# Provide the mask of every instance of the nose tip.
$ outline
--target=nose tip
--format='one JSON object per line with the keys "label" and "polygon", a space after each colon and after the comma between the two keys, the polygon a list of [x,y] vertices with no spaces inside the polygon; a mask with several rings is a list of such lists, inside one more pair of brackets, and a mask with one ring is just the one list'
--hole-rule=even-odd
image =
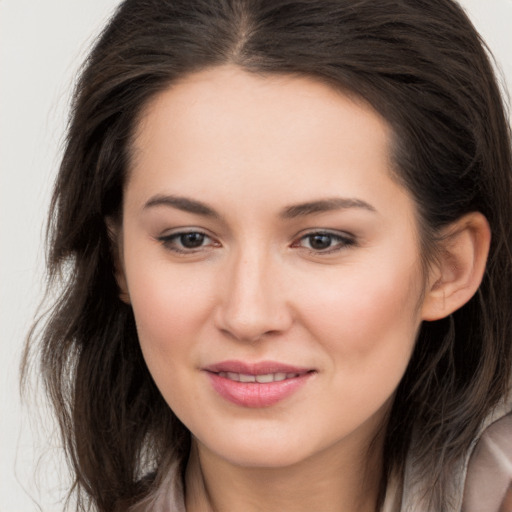
{"label": "nose tip", "polygon": [[287,329],[290,322],[286,313],[286,309],[284,304],[277,304],[278,298],[274,296],[270,297],[261,295],[257,296],[251,293],[249,289],[245,289],[242,298],[239,294],[233,295],[229,301],[220,311],[218,325],[221,331],[231,337],[240,341],[253,342],[265,337],[275,336],[283,332]]}
{"label": "nose tip", "polygon": [[221,332],[234,339],[247,342],[255,342],[261,339],[276,336],[288,329],[292,321],[292,316],[285,298],[285,290],[274,272],[261,264],[249,265],[247,261],[236,268],[224,283],[223,297],[217,310],[217,326]]}
{"label": "nose tip", "polygon": [[248,343],[255,343],[262,339],[274,336],[279,334],[280,330],[276,329],[272,330],[266,330],[262,328],[259,328],[253,324],[249,323],[244,324],[231,322],[228,326],[220,329],[227,336],[236,340]]}

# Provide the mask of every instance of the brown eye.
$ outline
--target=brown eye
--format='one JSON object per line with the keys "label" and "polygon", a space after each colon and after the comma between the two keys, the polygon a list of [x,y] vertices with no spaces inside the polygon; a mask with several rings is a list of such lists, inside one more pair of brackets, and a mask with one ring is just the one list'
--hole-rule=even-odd
{"label": "brown eye", "polygon": [[310,248],[316,250],[324,250],[330,248],[333,242],[333,236],[326,234],[316,234],[312,235],[308,235]]}
{"label": "brown eye", "polygon": [[327,254],[333,252],[340,251],[349,246],[355,245],[355,239],[351,236],[344,233],[319,231],[317,232],[312,232],[300,238],[294,245],[296,247],[300,247],[316,253],[325,253]]}
{"label": "brown eye", "polygon": [[185,232],[184,231],[158,237],[158,239],[166,249],[170,250],[177,253],[192,253],[199,250],[218,245],[211,237],[200,231],[189,231]]}
{"label": "brown eye", "polygon": [[187,233],[179,235],[179,242],[182,247],[189,249],[193,249],[202,246],[204,242],[206,237],[203,233],[195,232],[190,232],[192,233]]}

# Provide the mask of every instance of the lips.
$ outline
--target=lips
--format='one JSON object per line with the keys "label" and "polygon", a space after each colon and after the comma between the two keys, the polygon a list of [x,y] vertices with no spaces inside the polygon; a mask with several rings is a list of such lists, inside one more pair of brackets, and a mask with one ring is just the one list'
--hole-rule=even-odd
{"label": "lips", "polygon": [[288,379],[294,378],[299,376],[299,373],[286,373],[280,372],[274,373],[258,374],[256,375],[252,374],[229,372],[220,372],[217,374],[221,377],[227,378],[233,381],[248,383],[251,382],[263,383],[278,382]]}
{"label": "lips", "polygon": [[299,390],[309,379],[316,372],[312,369],[292,366],[280,363],[267,361],[254,364],[249,364],[239,361],[225,361],[204,368],[215,391],[224,399],[238,406],[254,408],[271,406],[287,398]]}

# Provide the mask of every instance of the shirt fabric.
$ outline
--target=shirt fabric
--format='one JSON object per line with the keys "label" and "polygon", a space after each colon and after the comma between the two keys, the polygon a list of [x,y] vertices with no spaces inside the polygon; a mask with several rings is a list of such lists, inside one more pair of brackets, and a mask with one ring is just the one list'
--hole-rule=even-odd
{"label": "shirt fabric", "polygon": [[[482,426],[478,436],[474,440],[466,455],[459,461],[458,470],[453,471],[452,481],[448,483],[451,495],[450,504],[446,505],[445,512],[512,512],[512,403],[503,403],[492,412]],[[402,479],[390,479],[382,512],[437,512],[428,509],[425,497],[429,494],[419,475],[420,468],[415,466],[413,457],[415,444],[421,442],[415,439],[411,447],[411,455],[406,462],[406,468]],[[159,491],[149,499],[133,508],[131,512],[186,512],[184,497],[183,481],[177,461],[171,468]]]}

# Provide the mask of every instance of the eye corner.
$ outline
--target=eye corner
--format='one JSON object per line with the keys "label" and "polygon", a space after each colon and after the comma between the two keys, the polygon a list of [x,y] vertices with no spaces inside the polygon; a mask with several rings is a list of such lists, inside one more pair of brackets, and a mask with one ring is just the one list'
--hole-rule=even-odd
{"label": "eye corner", "polygon": [[180,228],[155,237],[155,240],[161,244],[165,250],[169,251],[179,256],[196,255],[215,248],[221,247],[221,243],[212,236],[201,229],[195,228],[186,229]]}
{"label": "eye corner", "polygon": [[339,253],[349,248],[357,245],[357,241],[356,237],[348,232],[328,229],[314,229],[300,234],[292,240],[291,248],[303,249],[307,251],[311,254],[321,256]]}

